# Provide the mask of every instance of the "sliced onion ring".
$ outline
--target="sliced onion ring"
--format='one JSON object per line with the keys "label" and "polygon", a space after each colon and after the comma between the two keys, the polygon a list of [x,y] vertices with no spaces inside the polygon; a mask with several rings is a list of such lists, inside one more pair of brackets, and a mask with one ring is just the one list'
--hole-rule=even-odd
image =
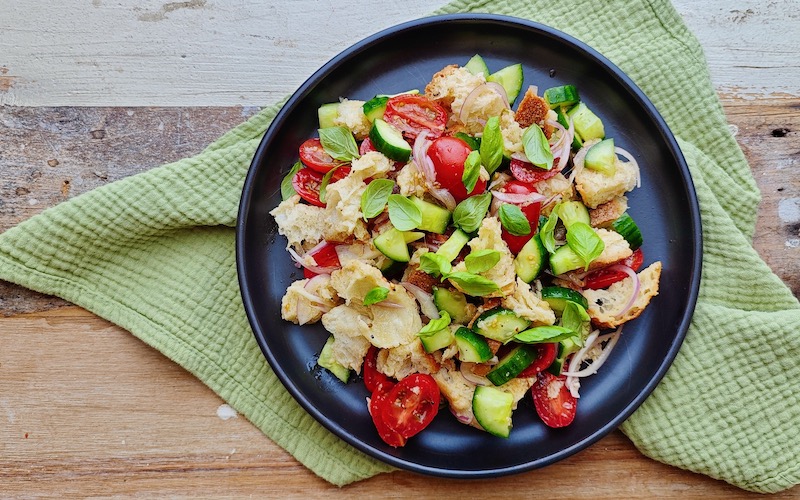
{"label": "sliced onion ring", "polygon": [[601,355],[585,368],[575,372],[570,371],[562,372],[562,375],[578,378],[589,376],[595,374],[601,367],[609,357],[611,352],[616,344],[622,332],[622,326],[615,331],[609,334],[598,337],[594,344],[596,345],[608,340],[608,342],[602,349]]}
{"label": "sliced onion ring", "polygon": [[417,301],[420,305],[421,312],[430,319],[437,319],[440,317],[438,309],[433,301],[432,295],[426,292],[419,287],[409,282],[399,282]]}
{"label": "sliced onion ring", "polygon": [[336,270],[340,267],[324,267],[308,265],[304,263],[304,259],[292,248],[290,246],[287,250],[290,255],[295,263],[303,267],[316,274],[329,274]]}
{"label": "sliced onion ring", "polygon": [[613,317],[618,318],[626,314],[631,309],[639,295],[641,287],[641,282],[635,271],[630,267],[620,264],[615,264],[607,268],[608,270],[622,272],[628,275],[633,281],[633,290],[625,306],[618,312]]}
{"label": "sliced onion ring", "polygon": [[472,370],[476,363],[466,362],[461,362],[460,367],[461,373],[467,381],[476,385],[481,386],[488,386],[493,385],[488,378],[475,374]]}
{"label": "sliced onion ring", "polygon": [[499,95],[503,102],[505,109],[510,109],[510,105],[508,97],[504,87],[498,83],[494,82],[488,82],[477,86],[465,98],[459,111],[458,118],[461,123],[465,124],[467,123],[467,119],[473,109],[477,99],[485,90],[489,89]]}
{"label": "sliced onion ring", "polygon": [[527,194],[502,192],[495,190],[491,191],[494,198],[504,202],[519,205],[542,201],[547,198],[539,193],[533,192]]}

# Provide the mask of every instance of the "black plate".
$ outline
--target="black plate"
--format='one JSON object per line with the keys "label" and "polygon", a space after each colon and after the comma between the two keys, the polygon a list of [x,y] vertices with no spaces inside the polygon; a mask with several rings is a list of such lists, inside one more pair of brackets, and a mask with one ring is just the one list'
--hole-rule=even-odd
{"label": "black plate", "polygon": [[[552,28],[519,19],[490,15],[470,14],[426,18],[397,26],[363,40],[332,59],[301,86],[280,111],[259,146],[244,185],[237,228],[237,264],[244,305],[258,343],[278,377],[301,405],[328,429],[357,448],[389,464],[417,472],[450,477],[489,477],[519,472],[555,462],[581,450],[613,430],[640,405],[658,383],[676,355],[687,330],[697,296],[701,261],[701,230],[698,205],[687,165],[670,130],[646,96],[616,67],[590,47]],[[380,93],[391,94],[425,86],[435,72],[451,63],[463,65],[473,54],[480,53],[492,71],[519,61],[524,66],[525,86],[533,84],[542,89],[568,83],[577,84],[584,101],[603,119],[608,137],[637,156],[642,168],[642,187],[629,194],[630,212],[643,231],[646,263],[662,260],[661,293],[642,316],[629,325],[610,359],[598,374],[584,381],[577,416],[572,426],[557,431],[540,423],[529,397],[519,403],[510,439],[500,439],[458,423],[447,411],[440,412],[431,425],[401,449],[390,448],[379,439],[365,405],[366,392],[359,378],[344,386],[324,370],[314,369],[316,357],[328,335],[320,325],[298,327],[280,319],[280,300],[289,284],[303,275],[293,267],[269,211],[280,202],[279,185],[284,174],[297,159],[298,144],[316,134],[318,106],[345,97],[366,100]]]}

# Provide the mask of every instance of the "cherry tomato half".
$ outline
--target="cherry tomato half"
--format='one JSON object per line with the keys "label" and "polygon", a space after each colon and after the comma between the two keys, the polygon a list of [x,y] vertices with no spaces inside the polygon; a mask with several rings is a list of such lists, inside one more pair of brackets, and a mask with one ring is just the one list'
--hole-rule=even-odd
{"label": "cherry tomato half", "polygon": [[379,350],[376,346],[370,346],[364,359],[362,370],[365,388],[371,393],[378,391],[383,387],[387,387],[382,392],[387,392],[390,387],[395,383],[388,377],[377,370],[377,357]]}
{"label": "cherry tomato half", "polygon": [[433,378],[429,374],[415,373],[399,381],[388,393],[381,410],[384,422],[402,436],[406,438],[412,437],[424,429],[431,422],[438,412],[440,400],[440,394],[438,386]]}
{"label": "cherry tomato half", "polygon": [[[308,254],[313,257],[318,267],[341,267],[341,266],[336,249],[336,245],[327,241],[312,253]],[[303,268],[305,278],[312,278],[318,274],[306,268]]]}
{"label": "cherry tomato half", "polygon": [[447,120],[447,111],[439,104],[421,95],[405,94],[388,99],[383,119],[402,132],[403,136],[408,140],[414,140],[421,132],[426,130],[430,131],[430,137],[438,137],[443,134]]}
{"label": "cherry tomato half", "polygon": [[[502,238],[507,244],[510,251],[514,254],[518,254],[526,243],[531,239],[538,229],[539,217],[541,206],[541,202],[534,202],[519,206],[531,226],[531,232],[526,235],[517,236],[510,233],[504,228],[502,228]],[[502,191],[515,194],[528,194],[536,192],[535,188],[529,184],[515,180],[512,180],[503,185]]]}
{"label": "cherry tomato half", "polygon": [[428,150],[428,155],[433,163],[436,174],[436,180],[439,185],[450,192],[458,203],[469,196],[484,193],[486,186],[486,181],[479,178],[472,192],[468,193],[462,179],[464,168],[464,163],[471,150],[464,140],[448,136],[444,136],[436,139],[432,142]]}
{"label": "cherry tomato half", "polygon": [[[319,193],[324,175],[309,168],[301,168],[295,175],[292,180],[292,186],[302,199],[313,205],[325,208],[326,204],[321,202]],[[341,167],[334,172],[330,180],[330,183],[340,180],[348,175],[350,171],[350,167]]]}
{"label": "cherry tomato half", "polygon": [[[591,289],[604,289],[615,283],[629,277],[626,273],[619,271],[611,270],[604,268],[592,272],[587,275],[584,280],[584,288]],[[643,263],[643,254],[640,247],[630,256],[617,263],[625,265],[637,272]]]}
{"label": "cherry tomato half", "polygon": [[552,364],[556,357],[557,351],[557,343],[543,343],[541,344],[536,344],[537,356],[531,365],[530,365],[517,376],[520,378],[527,378],[536,376],[539,373],[546,369]]}
{"label": "cherry tomato half", "polygon": [[547,170],[537,167],[531,163],[513,158],[512,159],[509,166],[512,176],[517,180],[524,183],[534,184],[551,178],[558,174],[560,172],[554,167],[549,170]]}
{"label": "cherry tomato half", "polygon": [[[554,428],[564,427],[572,423],[575,417],[577,406],[577,399],[572,396],[566,385],[566,376],[556,376],[546,371],[542,371],[537,375],[537,379],[531,390],[533,401],[538,415],[547,426]],[[560,387],[556,388],[557,383]]]}
{"label": "cherry tomato half", "polygon": [[322,146],[320,139],[316,138],[311,138],[302,143],[299,149],[299,156],[300,160],[304,165],[313,170],[324,174],[336,167],[345,164],[336,160],[327,153]]}
{"label": "cherry tomato half", "polygon": [[377,390],[372,393],[369,405],[369,411],[377,431],[382,440],[392,447],[403,447],[406,443],[406,438],[397,431],[388,426],[383,417],[383,410],[387,404],[387,399],[389,394],[387,386],[385,390]]}

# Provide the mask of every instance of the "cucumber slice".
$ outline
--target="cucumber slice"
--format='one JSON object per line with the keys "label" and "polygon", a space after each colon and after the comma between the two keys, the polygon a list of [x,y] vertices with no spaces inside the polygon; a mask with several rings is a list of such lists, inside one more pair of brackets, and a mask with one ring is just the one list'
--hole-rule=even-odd
{"label": "cucumber slice", "polygon": [[[556,108],[557,120],[560,124],[566,128],[569,128],[569,121],[565,112],[562,107]],[[575,132],[572,143],[571,148],[574,150],[578,150],[583,146],[583,142],[579,134]],[[574,130],[574,123],[573,128]]]}
{"label": "cucumber slice", "polygon": [[453,233],[439,248],[436,253],[445,257],[451,262],[458,256],[462,249],[467,243],[469,241],[469,237],[466,233],[459,229],[456,229]]}
{"label": "cucumber slice", "polygon": [[454,335],[449,326],[427,336],[420,335],[421,342],[426,352],[431,353],[447,347],[453,343]]}
{"label": "cucumber slice", "polygon": [[393,227],[385,231],[373,239],[373,243],[376,248],[387,257],[392,260],[398,262],[409,262],[410,256],[405,238],[404,232],[398,230]]}
{"label": "cucumber slice", "polygon": [[601,141],[589,148],[586,154],[584,162],[586,168],[600,172],[608,176],[613,176],[616,172],[616,155],[613,138],[609,138]]}
{"label": "cucumber slice", "polygon": [[622,236],[629,243],[631,250],[635,251],[637,249],[643,244],[643,238],[640,230],[634,221],[627,212],[612,223],[612,228]]}
{"label": "cucumber slice", "polygon": [[378,118],[383,118],[384,113],[389,96],[380,95],[373,98],[363,104],[363,111],[368,120],[372,123]]}
{"label": "cucumber slice", "polygon": [[331,334],[327,340],[322,349],[318,358],[317,363],[320,366],[327,369],[343,382],[345,383],[349,380],[350,370],[336,361],[333,356],[333,348],[335,340]]}
{"label": "cucumber slice", "polygon": [[584,142],[593,139],[601,139],[605,137],[605,133],[603,124],[599,117],[582,102],[580,102],[566,113],[573,119],[573,123],[576,131]]}
{"label": "cucumber slice", "polygon": [[459,350],[459,360],[466,362],[481,363],[485,362],[492,358],[493,354],[485,338],[477,334],[471,330],[465,327],[459,327],[455,333],[455,340]]}
{"label": "cucumber slice", "polygon": [[336,102],[332,103],[323,104],[318,110],[318,116],[319,120],[320,128],[325,128],[332,127],[336,126],[335,121],[338,116],[338,112],[340,103]]}
{"label": "cucumber slice", "polygon": [[591,220],[588,210],[584,204],[578,201],[568,201],[560,204],[558,210],[558,215],[567,229],[575,222],[582,222],[590,226]]}
{"label": "cucumber slice", "polygon": [[571,106],[577,103],[580,99],[578,91],[576,87],[572,85],[565,85],[563,86],[555,87],[545,90],[543,96],[547,104],[552,108],[564,106]]}
{"label": "cucumber slice", "polygon": [[548,367],[548,371],[553,374],[559,376],[563,370],[564,365],[568,356],[580,350],[581,346],[574,341],[573,338],[568,338],[563,340],[558,343],[556,357],[552,364]]}
{"label": "cucumber slice", "polygon": [[450,221],[451,213],[445,208],[413,196],[409,198],[420,210],[422,217],[422,222],[417,228],[421,230],[441,234],[445,232]]}
{"label": "cucumber slice", "polygon": [[521,279],[527,283],[531,282],[540,274],[548,259],[548,254],[541,241],[540,235],[537,233],[525,244],[516,257],[514,262],[516,273]]}
{"label": "cucumber slice", "polygon": [[530,325],[530,321],[516,315],[513,311],[498,307],[482,313],[475,322],[474,327],[475,331],[487,338],[505,343],[512,339],[516,334],[526,329]]}
{"label": "cucumber slice", "polygon": [[458,291],[439,287],[433,287],[433,300],[438,310],[447,312],[455,323],[462,324],[467,324],[471,318],[468,313],[466,296],[462,293]]}
{"label": "cucumber slice", "polygon": [[495,436],[507,438],[512,427],[512,411],[514,399],[512,394],[492,387],[484,386],[477,386],[473,395],[472,405],[473,413],[476,419],[483,429]]}
{"label": "cucumber slice", "polygon": [[490,380],[495,386],[500,386],[515,378],[536,359],[538,352],[534,345],[520,344],[506,354],[491,371],[487,373],[486,378]]}
{"label": "cucumber slice", "polygon": [[554,275],[559,275],[569,271],[584,267],[584,261],[567,245],[563,245],[557,249],[552,255],[551,253],[549,260],[550,268]]}
{"label": "cucumber slice", "polygon": [[588,301],[583,295],[576,291],[568,288],[556,286],[552,286],[548,287],[544,287],[541,292],[542,299],[546,301],[554,311],[560,314],[564,311],[566,301],[571,301],[581,306],[586,310],[588,307]]}
{"label": "cucumber slice", "polygon": [[490,75],[486,78],[488,82],[496,82],[501,84],[506,91],[509,103],[513,103],[520,92],[524,78],[522,65],[518,63],[505,67]]}
{"label": "cucumber slice", "polygon": [[376,118],[370,131],[369,136],[372,143],[375,148],[392,160],[406,162],[410,158],[412,149],[402,136],[401,132],[380,118]]}
{"label": "cucumber slice", "polygon": [[468,61],[464,67],[471,73],[475,75],[482,73],[485,77],[489,77],[489,71],[487,66],[484,60],[480,55],[476,54]]}

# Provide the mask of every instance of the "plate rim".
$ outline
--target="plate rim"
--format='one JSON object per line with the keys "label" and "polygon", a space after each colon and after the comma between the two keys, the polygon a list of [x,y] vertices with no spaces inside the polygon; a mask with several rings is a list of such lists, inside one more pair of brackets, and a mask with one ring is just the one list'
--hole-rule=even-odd
{"label": "plate rim", "polygon": [[[259,143],[247,172],[242,189],[236,223],[235,251],[237,274],[241,296],[250,327],[264,356],[275,374],[294,399],[325,428],[358,450],[387,464],[403,469],[432,476],[464,479],[497,477],[519,473],[546,466],[564,459],[592,445],[617,428],[646,400],[661,381],[672,364],[685,339],[697,302],[702,271],[703,233],[699,202],[689,167],[675,136],[653,103],[626,73],[598,51],[575,37],[545,24],[512,16],[483,13],[455,13],[422,17],[383,29],[354,43],[337,54],[308,77],[291,95],[276,114]],[[253,185],[258,165],[262,163],[269,138],[300,101],[340,65],[389,37],[396,36],[404,32],[442,23],[463,23],[512,25],[534,31],[565,43],[606,68],[609,74],[631,92],[637,103],[658,126],[658,132],[670,151],[680,173],[681,183],[688,199],[690,233],[695,239],[687,302],[675,337],[657,369],[642,390],[613,418],[573,445],[541,458],[520,464],[484,470],[458,470],[424,465],[389,454],[339,430],[331,417],[325,415],[301,395],[266,344],[263,333],[257,326],[250,288],[245,278],[246,262],[244,255],[246,222],[250,205],[253,201]]]}

